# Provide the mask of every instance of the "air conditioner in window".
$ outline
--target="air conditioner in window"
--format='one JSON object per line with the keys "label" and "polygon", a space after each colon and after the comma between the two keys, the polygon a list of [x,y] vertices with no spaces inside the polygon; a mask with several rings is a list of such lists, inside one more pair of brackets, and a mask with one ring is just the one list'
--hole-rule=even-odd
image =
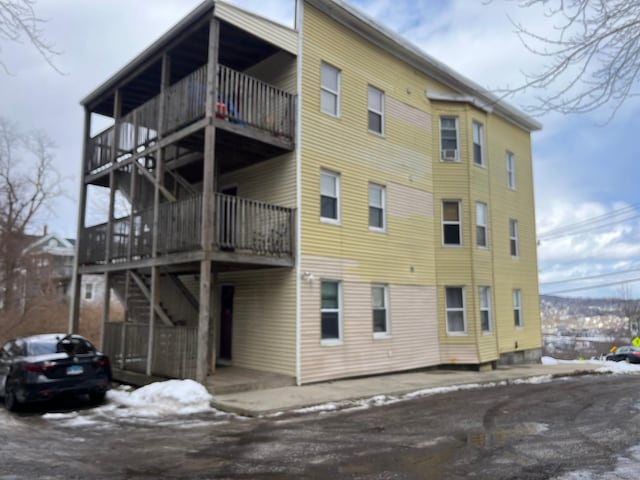
{"label": "air conditioner in window", "polygon": [[443,149],[441,155],[442,153],[442,159],[445,160],[451,161],[452,160],[457,160],[457,149]]}

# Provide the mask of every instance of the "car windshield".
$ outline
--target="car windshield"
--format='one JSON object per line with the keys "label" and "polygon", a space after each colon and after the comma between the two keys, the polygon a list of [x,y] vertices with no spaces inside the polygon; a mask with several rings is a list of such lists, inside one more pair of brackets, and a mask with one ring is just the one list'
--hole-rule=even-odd
{"label": "car windshield", "polygon": [[42,355],[58,353],[83,354],[91,353],[95,352],[95,348],[87,341],[81,338],[69,337],[65,337],[61,339],[53,337],[55,338],[40,339],[29,342],[28,347],[29,355]]}
{"label": "car windshield", "polygon": [[28,354],[33,356],[40,355],[51,354],[56,353],[56,346],[59,341],[54,338],[52,339],[47,339],[32,341],[28,343]]}

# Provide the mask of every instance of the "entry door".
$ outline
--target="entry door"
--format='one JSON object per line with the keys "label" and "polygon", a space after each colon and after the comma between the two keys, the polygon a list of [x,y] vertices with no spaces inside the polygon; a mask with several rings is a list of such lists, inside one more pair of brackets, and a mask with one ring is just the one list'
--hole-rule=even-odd
{"label": "entry door", "polygon": [[232,330],[233,308],[234,286],[227,285],[221,287],[220,312],[220,333],[219,360],[223,363],[230,363],[232,359]]}
{"label": "entry door", "polygon": [[[219,233],[220,231],[220,246],[226,250],[232,250],[236,247],[237,230],[236,232],[237,214],[237,206],[235,198],[226,198],[220,203],[221,208],[220,217],[221,223]],[[221,193],[233,197],[237,197],[237,188],[236,186],[223,189]]]}

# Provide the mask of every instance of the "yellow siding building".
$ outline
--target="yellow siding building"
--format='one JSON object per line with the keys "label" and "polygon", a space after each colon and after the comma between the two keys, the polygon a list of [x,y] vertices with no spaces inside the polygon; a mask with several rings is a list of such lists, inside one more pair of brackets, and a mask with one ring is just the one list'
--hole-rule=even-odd
{"label": "yellow siding building", "polygon": [[[305,382],[446,364],[481,365],[539,359],[541,343],[538,298],[530,133],[540,126],[522,114],[505,106],[492,107],[493,100],[482,96],[476,87],[437,63],[343,2],[308,1],[299,3],[301,109],[299,149],[301,195],[300,204],[301,337],[299,382]],[[336,212],[322,212],[324,180],[329,184],[328,195],[335,195]],[[370,209],[377,207],[375,193],[381,197],[382,228],[376,228]],[[516,255],[511,255],[510,222],[517,222]],[[456,216],[451,223],[442,213],[454,206]],[[513,185],[507,185],[507,153],[510,164]],[[338,291],[337,304],[322,287]],[[376,324],[376,315],[386,315],[386,325]],[[481,156],[474,158],[474,132],[476,144]]]}
{"label": "yellow siding building", "polygon": [[[295,28],[285,27],[218,0],[208,0],[82,101],[86,114],[76,271],[76,298],[71,316],[72,329],[77,329],[80,276],[101,273],[125,309],[125,322],[111,321],[105,304],[103,348],[114,359],[115,378],[136,374],[194,378],[215,386],[217,368],[225,365],[284,375],[297,384],[452,364],[486,369],[499,363],[538,361],[541,348],[530,133],[541,125],[432,58],[342,0],[297,0]],[[88,185],[128,200],[130,213],[117,219],[112,206],[105,224],[85,226]],[[90,137],[92,114],[113,117],[113,126]]]}

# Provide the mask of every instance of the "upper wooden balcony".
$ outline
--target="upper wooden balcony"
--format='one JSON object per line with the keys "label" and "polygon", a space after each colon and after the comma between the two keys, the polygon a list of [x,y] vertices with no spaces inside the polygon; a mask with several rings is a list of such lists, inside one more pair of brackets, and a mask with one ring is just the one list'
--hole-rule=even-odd
{"label": "upper wooden balcony", "polygon": [[[170,86],[163,92],[116,120],[115,125],[90,138],[85,162],[85,173],[95,173],[112,166],[115,134],[117,130],[116,162],[142,152],[157,143],[160,134],[166,137],[204,118],[206,110],[207,65],[205,65]],[[278,147],[285,151],[294,149],[296,96],[255,78],[222,65],[218,65],[215,116],[214,120],[216,127]],[[161,101],[164,102],[164,119],[160,121],[159,116]]]}
{"label": "upper wooden balcony", "polygon": [[[237,263],[239,256],[244,263],[283,266],[292,266],[294,247],[294,213],[292,209],[244,198],[216,193],[214,197],[214,236],[212,249],[219,252],[220,259]],[[79,255],[79,265],[101,265],[128,262],[138,262],[153,256],[153,231],[154,213],[152,208],[112,221],[110,246],[107,254],[108,222],[83,229],[80,240]],[[184,199],[160,204],[157,221],[156,254],[160,256],[203,250],[201,242],[202,228],[202,194],[197,194]]]}

